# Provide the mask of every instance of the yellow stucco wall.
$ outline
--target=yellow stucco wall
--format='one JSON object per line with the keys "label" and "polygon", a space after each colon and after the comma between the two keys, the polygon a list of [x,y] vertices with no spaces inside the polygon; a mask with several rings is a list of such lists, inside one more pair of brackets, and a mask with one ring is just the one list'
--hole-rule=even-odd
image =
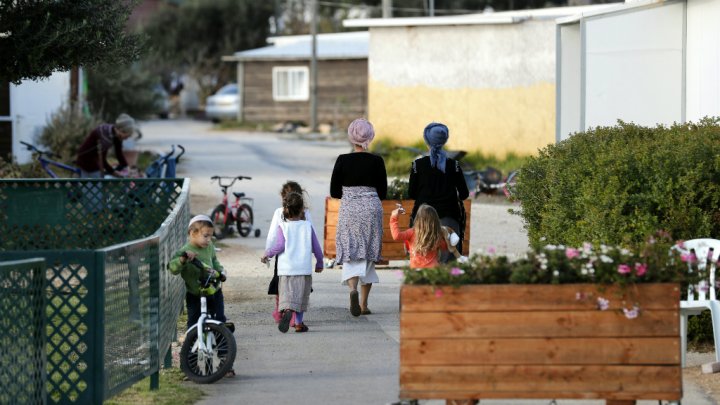
{"label": "yellow stucco wall", "polygon": [[369,119],[375,127],[377,139],[391,138],[395,143],[406,145],[421,141],[424,127],[432,121],[442,122],[449,127],[450,137],[447,148],[471,151],[478,151],[503,158],[509,151],[521,155],[535,155],[538,149],[555,142],[555,83],[541,83],[524,87],[479,89],[475,88],[453,89],[439,89],[422,86],[400,87],[390,86],[369,78]]}

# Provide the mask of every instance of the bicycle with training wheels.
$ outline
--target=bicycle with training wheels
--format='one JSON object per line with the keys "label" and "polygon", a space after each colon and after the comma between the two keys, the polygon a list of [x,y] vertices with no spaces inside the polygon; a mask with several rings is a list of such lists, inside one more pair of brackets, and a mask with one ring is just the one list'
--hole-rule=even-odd
{"label": "bicycle with training wheels", "polygon": [[[232,187],[236,181],[246,179],[251,181],[251,177],[243,176],[230,177],[226,176],[212,176],[211,181],[217,181],[221,189],[223,195],[222,202],[212,212],[210,217],[213,221],[214,227],[214,234],[217,239],[221,239],[231,234],[234,226],[242,237],[247,237],[253,230],[253,211],[252,207],[254,199],[248,197],[242,192],[232,192],[236,200],[230,205],[228,197],[228,189]],[[259,237],[261,232],[260,229],[254,229],[254,236]]]}
{"label": "bicycle with training wheels", "polygon": [[[201,313],[197,323],[188,329],[180,353],[180,368],[190,381],[202,384],[207,384],[215,382],[222,378],[232,369],[237,350],[236,342],[233,334],[234,326],[213,319],[207,312],[207,297],[212,295],[219,282],[224,281],[224,276],[216,270],[207,268],[195,257],[190,263],[203,270],[203,274],[200,280],[201,292],[200,298],[201,308]],[[187,254],[183,251],[183,257],[187,259]]]}
{"label": "bicycle with training wheels", "polygon": [[20,143],[26,147],[28,151],[30,151],[35,155],[43,170],[52,178],[61,178],[61,177],[53,171],[53,168],[58,169],[62,169],[64,174],[65,173],[69,174],[69,176],[63,176],[62,178],[77,178],[81,177],[81,171],[79,168],[49,159],[52,158],[57,158],[60,157],[50,152],[40,150],[33,145],[21,141]]}

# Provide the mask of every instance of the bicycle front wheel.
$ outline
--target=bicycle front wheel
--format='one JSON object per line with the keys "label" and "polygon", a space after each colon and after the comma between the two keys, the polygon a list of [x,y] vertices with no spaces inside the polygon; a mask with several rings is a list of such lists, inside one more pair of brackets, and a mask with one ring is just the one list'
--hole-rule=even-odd
{"label": "bicycle front wheel", "polygon": [[242,204],[238,209],[237,214],[237,218],[236,223],[239,234],[243,237],[247,237],[250,233],[253,228],[253,212],[251,207],[246,204]]}
{"label": "bicycle front wheel", "polygon": [[226,327],[208,322],[203,328],[203,342],[198,342],[197,328],[192,328],[187,334],[180,353],[180,367],[189,380],[201,384],[207,384],[215,382],[224,377],[232,368],[235,359],[237,347],[234,337]]}
{"label": "bicycle front wheel", "polygon": [[222,239],[229,234],[229,227],[227,221],[225,210],[225,207],[222,203],[213,210],[210,216],[213,222],[214,226],[214,234],[217,239]]}

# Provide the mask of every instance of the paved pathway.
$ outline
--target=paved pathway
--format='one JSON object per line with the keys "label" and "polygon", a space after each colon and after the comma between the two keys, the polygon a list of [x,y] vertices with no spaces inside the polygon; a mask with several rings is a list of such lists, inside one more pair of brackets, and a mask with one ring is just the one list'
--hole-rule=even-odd
{"label": "paved pathway", "polygon": [[[339,270],[328,270],[314,277],[314,290],[306,320],[312,331],[305,334],[280,334],[270,316],[273,300],[264,293],[271,273],[259,260],[271,214],[279,204],[279,187],[285,180],[295,179],[308,189],[314,225],[321,233],[324,217],[324,198],[328,191],[330,174],[336,155],[350,150],[344,142],[308,142],[277,135],[211,131],[205,122],[147,122],[143,127],[142,146],[162,150],[170,143],[180,143],[188,147],[187,158],[179,164],[179,175],[192,177],[191,191],[197,204],[191,208],[196,214],[210,209],[219,197],[218,187],[208,181],[213,174],[253,176],[253,181],[244,182],[237,188],[255,197],[256,222],[264,234],[260,239],[231,237],[221,242],[220,260],[230,272],[230,280],[224,289],[227,299],[227,312],[237,325],[236,336],[239,349],[235,368],[238,376],[202,388],[209,395],[198,404],[209,405],[234,404],[387,404],[398,400],[398,351],[399,329],[398,300],[401,281],[394,269],[380,271],[381,282],[373,287],[370,306],[374,314],[355,318],[348,314],[348,289],[339,285]],[[498,254],[519,254],[525,251],[527,240],[519,218],[508,214],[509,204],[475,203],[472,209],[472,250],[494,247]],[[715,403],[701,395],[695,386],[686,383],[684,404],[702,405]],[[549,400],[522,401],[516,400],[497,401],[483,400],[482,404],[508,404],[545,405]],[[595,405],[604,401],[557,401],[567,405]],[[441,404],[445,401],[420,401],[424,404]],[[656,404],[656,401],[641,401],[640,404]],[[695,362],[707,362],[706,357]]]}

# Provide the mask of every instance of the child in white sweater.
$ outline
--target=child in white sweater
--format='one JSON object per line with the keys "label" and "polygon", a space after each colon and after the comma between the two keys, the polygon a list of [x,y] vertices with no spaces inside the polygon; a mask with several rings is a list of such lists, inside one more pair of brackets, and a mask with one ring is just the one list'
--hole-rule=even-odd
{"label": "child in white sweater", "polygon": [[[275,210],[267,233],[265,251],[274,246],[276,240],[278,227],[283,220],[283,208],[281,207]],[[278,290],[279,278],[277,272],[278,262],[276,256],[274,263],[274,274],[268,287],[268,295],[275,295],[275,306],[272,315],[276,323],[280,323],[281,317],[278,309],[279,299],[279,294]],[[285,198],[289,192],[295,192],[303,196],[305,192],[297,182],[289,180],[282,186],[280,194],[281,200]],[[310,213],[305,204],[303,204],[304,219],[312,224]],[[294,319],[291,319],[290,326],[294,326]]]}
{"label": "child in white sweater", "polygon": [[290,192],[283,199],[283,219],[278,226],[274,245],[266,250],[265,254],[261,259],[262,263],[267,263],[270,257],[278,255],[279,297],[279,306],[282,316],[278,327],[280,331],[284,333],[288,331],[291,318],[295,313],[295,332],[307,332],[308,328],[303,321],[304,313],[307,309],[312,285],[312,255],[316,259],[315,272],[320,273],[323,269],[322,252],[319,242],[310,222],[304,219],[304,201],[302,195],[296,192]]}

